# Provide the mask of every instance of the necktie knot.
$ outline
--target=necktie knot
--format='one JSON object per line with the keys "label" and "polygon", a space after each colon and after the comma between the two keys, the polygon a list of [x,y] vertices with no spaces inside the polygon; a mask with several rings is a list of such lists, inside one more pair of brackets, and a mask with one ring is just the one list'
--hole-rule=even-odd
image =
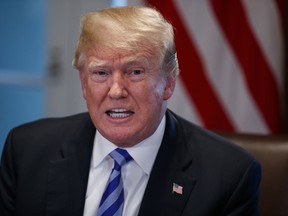
{"label": "necktie knot", "polygon": [[129,153],[126,150],[118,148],[114,150],[109,154],[114,160],[115,161],[114,168],[115,169],[118,171],[120,171],[120,170],[123,165],[131,160],[132,160],[132,158]]}

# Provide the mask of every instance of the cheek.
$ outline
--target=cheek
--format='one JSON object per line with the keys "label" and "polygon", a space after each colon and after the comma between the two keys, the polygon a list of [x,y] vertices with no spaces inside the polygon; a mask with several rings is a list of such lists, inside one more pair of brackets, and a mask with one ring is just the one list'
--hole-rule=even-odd
{"label": "cheek", "polygon": [[91,98],[92,99],[94,94],[93,89],[93,88],[89,82],[87,82],[83,91],[83,93],[85,96],[85,98],[87,102],[91,102]]}
{"label": "cheek", "polygon": [[80,75],[81,81],[82,92],[83,96],[86,101],[91,103],[93,97],[95,100],[95,96],[100,94],[98,93],[101,92],[99,86],[92,81],[91,81],[84,73]]}
{"label": "cheek", "polygon": [[87,99],[87,92],[86,87],[87,89],[87,84],[86,75],[85,77],[84,72],[80,72],[80,78],[81,84],[82,94],[85,100]]}
{"label": "cheek", "polygon": [[148,103],[157,102],[160,100],[161,100],[164,90],[163,86],[156,82],[151,82],[149,83],[145,83],[144,85],[140,85],[129,92],[132,94],[134,94],[135,98],[134,96],[135,99],[143,101],[143,103]]}
{"label": "cheek", "polygon": [[100,86],[102,85],[95,85],[95,83],[91,82],[87,81],[85,87],[83,90],[83,94],[86,101],[88,105],[91,104],[96,105],[100,102],[103,97],[103,96],[105,93],[105,89],[102,89],[104,88]]}
{"label": "cheek", "polygon": [[162,108],[162,104],[164,103],[164,85],[161,83],[156,81],[152,83],[149,83],[149,85],[141,86],[140,85],[138,89],[137,87],[137,96],[136,94],[134,95],[135,101],[136,99],[139,103],[141,100],[141,105],[139,104],[141,106],[145,113],[149,113],[153,115],[156,111],[157,114]]}
{"label": "cheek", "polygon": [[155,96],[157,100],[162,100],[164,99],[165,91],[165,82],[164,80],[160,78],[161,79],[156,80],[153,84],[151,88],[150,93],[153,93]]}

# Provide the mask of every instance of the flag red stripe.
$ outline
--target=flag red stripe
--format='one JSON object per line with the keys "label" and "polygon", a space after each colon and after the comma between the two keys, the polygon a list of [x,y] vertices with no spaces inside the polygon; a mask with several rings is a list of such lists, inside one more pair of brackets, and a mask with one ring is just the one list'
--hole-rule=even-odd
{"label": "flag red stripe", "polygon": [[176,37],[175,41],[177,49],[182,79],[185,85],[188,90],[190,96],[193,100],[195,105],[204,124],[204,126],[210,129],[214,129],[231,131],[235,130],[230,119],[226,114],[222,105],[219,101],[206,76],[203,66],[203,64],[193,44],[193,40],[189,37],[187,32],[181,20],[173,2],[170,0],[165,1],[165,5],[162,1],[148,0],[147,1],[150,5],[156,7],[173,25],[176,29],[175,33]]}
{"label": "flag red stripe", "polygon": [[271,69],[267,63],[259,45],[250,28],[243,6],[239,0],[211,0],[211,5],[220,24],[236,56],[242,67],[249,90],[264,118],[271,131],[275,133],[279,132],[280,120],[280,101],[276,82]]}
{"label": "flag red stripe", "polygon": [[277,8],[279,12],[280,21],[283,29],[285,28],[285,5],[284,0],[275,0]]}

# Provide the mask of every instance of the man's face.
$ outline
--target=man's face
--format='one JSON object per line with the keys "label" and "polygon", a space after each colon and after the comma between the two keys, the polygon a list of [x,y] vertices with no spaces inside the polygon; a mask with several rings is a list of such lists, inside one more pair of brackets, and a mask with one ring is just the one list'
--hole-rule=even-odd
{"label": "man's face", "polygon": [[144,53],[132,54],[123,53],[119,54],[112,53],[104,52],[90,52],[87,57],[85,65],[80,73],[83,95],[86,100],[88,109],[93,122],[98,131],[106,138],[118,146],[126,147],[133,146],[151,135],[157,128],[165,112],[167,105],[167,101],[173,93],[175,82],[174,78],[166,78],[164,74],[160,70],[159,60],[154,56],[145,57]]}

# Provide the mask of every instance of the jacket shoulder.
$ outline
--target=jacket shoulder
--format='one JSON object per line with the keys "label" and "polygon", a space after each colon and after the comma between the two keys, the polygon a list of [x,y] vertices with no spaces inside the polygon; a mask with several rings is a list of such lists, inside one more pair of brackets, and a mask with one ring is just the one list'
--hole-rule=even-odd
{"label": "jacket shoulder", "polygon": [[57,147],[61,144],[72,138],[78,131],[87,129],[88,130],[90,129],[95,130],[95,129],[91,120],[88,113],[82,113],[76,115],[64,117],[52,118],[46,118],[23,124],[12,129],[8,134],[4,148],[10,146],[21,155],[20,151],[21,152],[29,152],[24,149],[32,149],[35,151],[47,152]]}
{"label": "jacket shoulder", "polygon": [[218,135],[211,131],[201,127],[173,113],[177,123],[178,129],[178,133],[180,136],[181,142],[185,145],[187,150],[193,154],[193,157],[199,157],[202,159],[206,158],[210,161],[215,161],[226,163],[245,163],[246,165],[256,160],[249,152],[238,145]]}
{"label": "jacket shoulder", "polygon": [[59,128],[63,127],[64,128],[73,124],[84,122],[90,123],[88,122],[91,121],[88,113],[79,113],[81,114],[70,115],[72,116],[60,117],[56,117],[44,118],[36,120],[31,122],[25,123],[16,127],[11,130],[16,131],[24,131],[33,129],[34,130],[45,128],[50,128],[54,130],[55,132],[55,127]]}
{"label": "jacket shoulder", "polygon": [[67,134],[76,130],[80,127],[84,127],[86,125],[92,124],[91,120],[88,113],[80,113],[82,114],[70,115],[72,116],[61,117],[45,118],[26,123],[18,126],[12,129],[9,134],[14,134],[15,137],[18,137],[25,140],[26,139],[32,139],[38,137],[47,137],[51,138],[55,137],[62,136],[66,133]]}

